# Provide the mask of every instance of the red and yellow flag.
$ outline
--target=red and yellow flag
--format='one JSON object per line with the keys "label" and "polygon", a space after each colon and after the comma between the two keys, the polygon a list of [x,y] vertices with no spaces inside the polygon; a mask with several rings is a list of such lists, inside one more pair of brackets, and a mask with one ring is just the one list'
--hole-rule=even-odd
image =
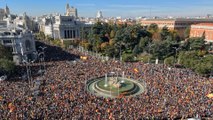
{"label": "red and yellow flag", "polygon": [[211,93],[206,96],[209,98],[213,98],[213,93]]}
{"label": "red and yellow flag", "polygon": [[134,72],[137,73],[139,72],[137,68],[134,68]]}
{"label": "red and yellow flag", "polygon": [[0,101],[4,99],[2,98],[4,97],[0,96]]}
{"label": "red and yellow flag", "polygon": [[87,60],[87,57],[85,56],[81,56],[79,57],[83,60]]}
{"label": "red and yellow flag", "polygon": [[17,108],[11,103],[8,104],[9,112],[12,112]]}

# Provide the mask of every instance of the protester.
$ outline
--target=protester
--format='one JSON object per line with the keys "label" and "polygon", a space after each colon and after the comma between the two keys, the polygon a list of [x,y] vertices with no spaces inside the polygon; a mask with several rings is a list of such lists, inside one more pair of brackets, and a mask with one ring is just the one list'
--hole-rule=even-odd
{"label": "protester", "polygon": [[[41,83],[37,90],[33,89],[36,86],[29,86],[28,82],[23,80],[9,81],[4,81],[0,82],[0,118],[3,119],[175,119],[188,118],[198,116],[202,118],[213,118],[213,114],[212,99],[205,96],[213,91],[213,80],[211,79],[200,76],[188,69],[172,68],[161,64],[157,65],[151,64],[145,64],[141,62],[131,63],[123,63],[115,60],[111,60],[104,62],[100,59],[94,56],[87,55],[75,49],[65,51],[55,46],[48,46],[45,52],[46,56],[45,61],[46,71],[43,76],[36,74],[40,67],[44,65],[43,63],[36,63],[31,66],[33,78],[33,80],[39,79]],[[140,95],[132,97],[115,98],[115,99],[99,97],[89,93],[85,90],[85,81],[98,77],[100,77],[112,71],[118,71],[121,75],[124,70],[125,72],[125,76],[145,83],[146,88],[145,92]],[[25,71],[25,66],[19,70],[19,75],[22,75]],[[80,56],[86,56],[86,59],[79,60]],[[36,90],[40,94],[35,94]]]}

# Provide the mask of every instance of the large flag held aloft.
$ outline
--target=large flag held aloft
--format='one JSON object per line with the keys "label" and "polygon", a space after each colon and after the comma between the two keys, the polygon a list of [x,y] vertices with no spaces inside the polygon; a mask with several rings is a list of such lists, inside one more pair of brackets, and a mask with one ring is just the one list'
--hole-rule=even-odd
{"label": "large flag held aloft", "polygon": [[0,101],[4,99],[2,98],[4,97],[0,96]]}
{"label": "large flag held aloft", "polygon": [[137,68],[134,68],[134,72],[137,73],[139,72]]}
{"label": "large flag held aloft", "polygon": [[207,97],[212,98],[213,98],[213,93],[211,93],[207,95]]}
{"label": "large flag held aloft", "polygon": [[17,108],[11,103],[8,104],[9,112],[12,112]]}
{"label": "large flag held aloft", "polygon": [[85,56],[81,56],[79,57],[83,60],[87,60],[87,57]]}

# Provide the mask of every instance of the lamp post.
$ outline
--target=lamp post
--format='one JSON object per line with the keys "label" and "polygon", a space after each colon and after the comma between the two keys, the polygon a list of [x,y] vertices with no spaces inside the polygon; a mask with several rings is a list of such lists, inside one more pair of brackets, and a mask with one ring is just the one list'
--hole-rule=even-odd
{"label": "lamp post", "polygon": [[39,48],[43,51],[38,54],[43,56],[40,58],[41,62],[43,62],[43,67],[45,72],[45,49],[48,47],[44,47],[40,46]]}
{"label": "lamp post", "polygon": [[20,44],[20,48],[21,52],[22,62],[23,63],[25,64],[26,68],[27,79],[29,83],[29,86],[30,88],[31,80],[30,81],[31,77],[30,73],[31,73],[29,64],[30,64],[28,60],[28,58],[26,54],[24,54],[23,46],[21,42]]}
{"label": "lamp post", "polygon": [[[175,49],[175,56],[174,65],[176,63],[177,59],[177,51],[182,48],[177,47],[173,47],[171,48]],[[179,63],[179,60],[178,61]]]}
{"label": "lamp post", "polygon": [[[150,49],[154,44],[151,44],[150,41],[148,47],[149,45],[149,54],[151,54]],[[150,57],[149,55],[148,62],[149,64],[150,62]]]}
{"label": "lamp post", "polygon": [[120,58],[120,61],[122,61],[121,50],[121,43],[120,46],[119,54]]}

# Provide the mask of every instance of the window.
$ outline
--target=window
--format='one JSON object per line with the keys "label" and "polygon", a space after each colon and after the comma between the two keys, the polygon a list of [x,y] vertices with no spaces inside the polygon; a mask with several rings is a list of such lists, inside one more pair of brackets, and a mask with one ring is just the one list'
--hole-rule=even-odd
{"label": "window", "polygon": [[3,40],[3,44],[9,44],[13,42],[10,40]]}
{"label": "window", "polygon": [[66,30],[64,30],[64,38],[67,38]]}
{"label": "window", "polygon": [[75,38],[76,37],[75,32],[75,30],[73,30],[73,38]]}
{"label": "window", "polygon": [[30,51],[31,49],[31,45],[30,40],[27,40],[25,41],[26,51]]}

